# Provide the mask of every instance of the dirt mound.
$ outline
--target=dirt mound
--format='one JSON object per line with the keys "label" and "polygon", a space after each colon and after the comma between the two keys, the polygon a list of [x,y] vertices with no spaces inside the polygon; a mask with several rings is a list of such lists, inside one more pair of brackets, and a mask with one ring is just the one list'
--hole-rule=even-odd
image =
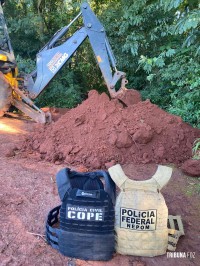
{"label": "dirt mound", "polygon": [[196,159],[197,160],[193,159],[188,159],[190,160],[185,161],[181,167],[182,171],[186,174],[190,176],[199,177],[200,177],[200,160]]}
{"label": "dirt mound", "polygon": [[191,153],[192,145],[195,139],[200,136],[200,130],[195,129],[182,121],[181,118],[167,113],[152,103],[148,100],[131,105],[125,108],[117,99],[112,100],[104,93],[100,95],[95,91],[90,91],[88,99],[76,108],[72,109],[65,114],[57,121],[49,125],[41,126],[26,139],[23,148],[26,153],[31,153],[36,155],[41,159],[53,162],[57,164],[62,163],[77,165],[82,164],[89,168],[105,168],[105,164],[111,161],[115,163],[159,163],[165,164],[173,162],[178,165],[191,157]]}

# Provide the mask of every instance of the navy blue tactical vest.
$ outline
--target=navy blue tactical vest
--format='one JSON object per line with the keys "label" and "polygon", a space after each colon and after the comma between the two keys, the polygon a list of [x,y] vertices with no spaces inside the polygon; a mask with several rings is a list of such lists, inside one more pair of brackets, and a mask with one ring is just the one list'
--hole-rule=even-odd
{"label": "navy blue tactical vest", "polygon": [[[46,236],[48,244],[60,251],[65,256],[87,260],[110,260],[115,250],[114,223],[114,215],[115,187],[114,183],[107,172],[103,171],[99,171],[84,173],[79,173],[66,168],[58,172],[56,177],[59,195],[62,202],[61,206],[59,206],[50,211],[47,219],[46,228]],[[103,178],[103,183],[100,179]]]}

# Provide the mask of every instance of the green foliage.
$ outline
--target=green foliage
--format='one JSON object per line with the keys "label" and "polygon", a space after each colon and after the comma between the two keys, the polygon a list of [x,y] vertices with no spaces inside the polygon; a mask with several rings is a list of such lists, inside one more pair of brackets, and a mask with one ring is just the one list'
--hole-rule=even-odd
{"label": "green foliage", "polygon": [[199,1],[197,0],[188,1],[186,0],[167,0],[165,1],[161,1],[162,5],[164,6],[165,10],[170,10],[173,8],[177,8],[176,12],[177,18],[176,18],[173,32],[175,35],[178,34],[184,34],[185,39],[183,44],[183,48],[185,46],[189,47],[190,45],[194,45],[195,48],[196,46],[196,55],[200,55],[200,31],[199,33],[200,25],[200,16]]}
{"label": "green foliage", "polygon": [[190,197],[192,197],[196,195],[200,195],[200,177],[194,178],[196,179],[189,177],[187,178],[188,182],[188,186],[186,187],[186,191],[185,191],[187,196]]}
{"label": "green foliage", "polygon": [[192,150],[193,154],[193,158],[196,159],[200,159],[200,138],[199,138],[195,140],[193,146]]}
{"label": "green foliage", "polygon": [[[139,1],[127,1],[126,5],[122,5],[122,11],[118,11],[119,18],[117,25],[119,26],[118,35],[123,44],[121,50],[116,48],[116,52],[122,56],[119,62],[122,67],[128,74],[130,87],[135,87],[140,90],[144,98],[150,98],[152,102],[160,106],[170,112],[181,116],[186,121],[200,128],[199,80],[200,61],[197,54],[198,48],[198,41],[197,34],[199,26],[199,11],[197,8],[197,1],[169,1]],[[112,29],[113,35],[117,33]]]}
{"label": "green foliage", "polygon": [[161,0],[160,2],[162,6],[164,6],[165,11],[170,10],[174,8],[176,8],[180,6],[180,4],[181,4],[186,0]]}
{"label": "green foliage", "polygon": [[81,87],[79,83],[76,81],[76,77],[73,71],[71,71],[67,68],[68,69],[62,69],[57,75],[56,79],[53,80],[43,92],[37,99],[35,102],[38,105],[42,107],[46,106],[57,107],[63,107],[70,108],[74,107],[79,103],[80,103],[83,98],[83,92],[81,91]]}
{"label": "green foliage", "polygon": [[[171,63],[166,64],[164,68],[163,65],[156,64],[157,60],[155,59],[152,60],[147,58],[140,60],[140,66],[148,73],[147,80],[149,80],[149,84],[142,93],[145,98],[150,98],[154,103],[158,104],[163,108],[172,113],[178,115],[182,117],[184,121],[192,124],[197,127],[200,127],[200,92],[199,88],[200,84],[200,67],[199,62],[190,56],[192,49],[185,49],[185,52],[181,49],[175,53],[177,54],[171,59]],[[145,70],[150,66],[150,71]],[[163,61],[167,58],[162,57]],[[159,84],[157,83],[159,80]]]}
{"label": "green foliage", "polygon": [[192,12],[191,12],[186,16],[181,19],[180,20],[177,24],[175,28],[175,34],[181,34],[193,28],[197,28],[197,27],[200,22],[200,10],[196,10]]}
{"label": "green foliage", "polygon": [[15,52],[15,54],[18,54],[24,57],[30,57],[34,58],[36,52],[37,52],[41,45],[39,30],[41,21],[40,17],[32,12],[32,7],[28,1],[7,1],[4,8],[4,12],[6,17],[7,22],[10,36]]}
{"label": "green foliage", "polygon": [[28,73],[32,72],[35,68],[35,63],[32,59],[28,58],[28,59],[23,58],[19,55],[17,55],[16,59],[20,74],[21,73]]}

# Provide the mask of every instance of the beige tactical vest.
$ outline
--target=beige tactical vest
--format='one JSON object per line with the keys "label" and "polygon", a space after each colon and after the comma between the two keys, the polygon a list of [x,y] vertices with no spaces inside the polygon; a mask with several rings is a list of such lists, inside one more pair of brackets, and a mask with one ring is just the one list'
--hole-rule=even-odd
{"label": "beige tactical vest", "polygon": [[170,178],[173,170],[169,167],[163,166],[159,166],[155,174],[151,179],[143,181],[135,181],[128,178],[123,171],[119,164],[108,169],[112,179],[121,190],[117,198],[115,209],[115,213],[116,247],[118,253],[127,255],[146,256],[150,256],[150,257],[164,254],[167,250],[168,238],[168,229],[167,227],[168,211],[165,201],[160,191],[164,185],[166,185]]}

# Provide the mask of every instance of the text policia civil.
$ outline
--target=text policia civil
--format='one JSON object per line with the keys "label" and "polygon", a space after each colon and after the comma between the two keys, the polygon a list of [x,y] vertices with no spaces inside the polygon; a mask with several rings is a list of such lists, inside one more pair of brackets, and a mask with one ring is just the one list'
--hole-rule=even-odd
{"label": "text policia civil", "polygon": [[66,210],[66,218],[69,219],[76,220],[93,221],[104,221],[104,214],[105,210],[102,206],[101,208],[84,206],[79,207],[70,205],[68,203]]}

